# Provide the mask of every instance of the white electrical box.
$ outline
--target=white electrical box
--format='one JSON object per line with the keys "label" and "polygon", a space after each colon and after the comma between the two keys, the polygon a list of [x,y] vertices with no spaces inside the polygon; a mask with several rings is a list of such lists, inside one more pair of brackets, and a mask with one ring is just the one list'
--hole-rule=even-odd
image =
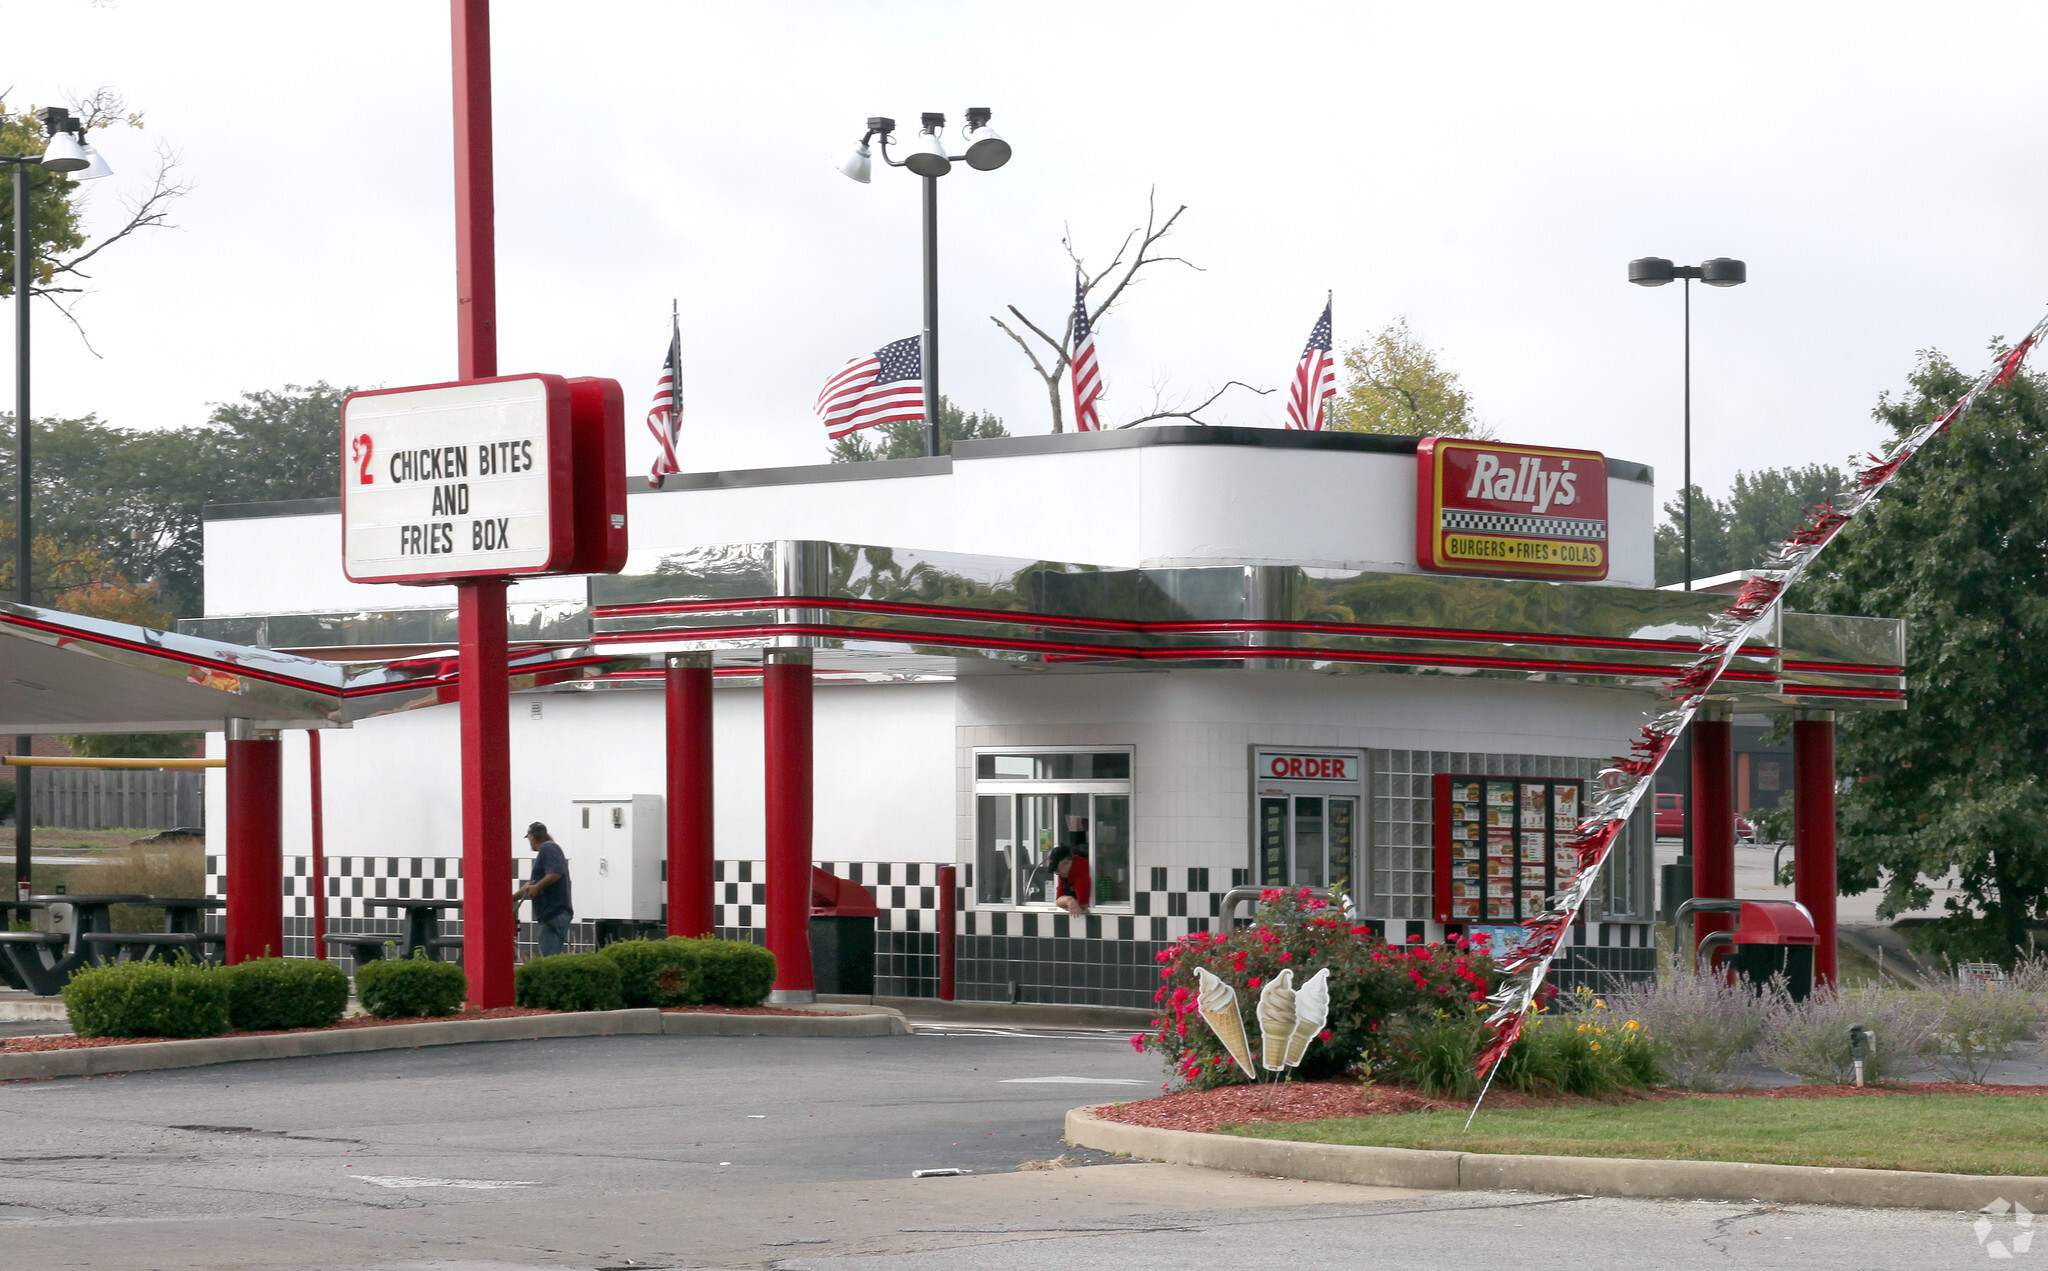
{"label": "white electrical box", "polygon": [[660,871],[666,849],[664,799],[657,795],[575,797],[568,825],[556,835],[568,860],[576,921],[615,920],[658,922],[666,894]]}

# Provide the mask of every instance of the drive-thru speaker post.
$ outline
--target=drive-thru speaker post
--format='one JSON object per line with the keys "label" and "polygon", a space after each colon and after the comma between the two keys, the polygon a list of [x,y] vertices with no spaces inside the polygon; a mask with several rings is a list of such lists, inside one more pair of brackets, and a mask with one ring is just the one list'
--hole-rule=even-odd
{"label": "drive-thru speaker post", "polygon": [[457,586],[462,780],[464,955],[472,1005],[485,1009],[511,1005],[514,960],[513,827],[509,798],[507,587],[516,578],[617,572],[624,565],[627,543],[622,390],[615,380],[530,374],[356,393],[344,400],[341,424],[343,569],[351,582]]}

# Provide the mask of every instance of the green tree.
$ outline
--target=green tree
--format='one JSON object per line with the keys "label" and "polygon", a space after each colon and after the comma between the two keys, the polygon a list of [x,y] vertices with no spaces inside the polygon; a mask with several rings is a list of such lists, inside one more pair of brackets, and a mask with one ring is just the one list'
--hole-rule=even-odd
{"label": "green tree", "polygon": [[[85,240],[78,223],[78,208],[73,204],[80,187],[71,177],[34,166],[28,168],[35,266],[34,287],[47,288],[53,281],[57,260],[81,248]],[[0,153],[17,155],[41,153],[46,141],[43,125],[31,106],[16,112],[0,97]],[[13,296],[15,284],[15,214],[12,191],[14,165],[8,164],[0,174],[0,184],[5,184],[5,211],[0,217],[0,295]]]}
{"label": "green tree", "polygon": [[[34,517],[39,557],[45,535],[66,552],[83,551],[112,565],[115,576],[136,585],[155,584],[163,606],[175,617],[203,612],[203,512],[206,505],[332,496],[339,492],[339,403],[352,389],[319,383],[246,393],[238,401],[216,405],[204,426],[135,431],[111,426],[94,417],[37,420],[34,425]],[[14,455],[12,447],[0,447],[0,489],[12,490]],[[48,603],[55,597],[38,583],[38,597]],[[3,536],[11,563],[12,533],[9,527]]]}
{"label": "green tree", "polygon": [[[2028,373],[1983,396],[1967,419],[1932,441],[1823,556],[1789,603],[1804,610],[1903,617],[1907,623],[1910,706],[1905,711],[1845,713],[1839,731],[1839,762],[1848,783],[1841,804],[1840,889],[1848,895],[1882,887],[1881,917],[1928,905],[1933,883],[1955,873],[1961,897],[1948,900],[1951,949],[2013,953],[2048,903],[2048,380]],[[1970,378],[1939,354],[1923,352],[1904,396],[1881,398],[1876,417],[1899,434],[1936,415],[1968,388]]]}
{"label": "green tree", "polygon": [[[830,458],[833,463],[924,457],[927,452],[927,425],[922,420],[887,424],[849,434],[832,442]],[[988,413],[967,413],[942,395],[940,399],[940,452],[949,455],[956,440],[1002,437],[1009,435],[999,419]]]}
{"label": "green tree", "polygon": [[[167,151],[160,151],[151,187],[142,197],[129,199],[127,221],[89,244],[79,221],[85,198],[84,188],[69,175],[52,173],[37,165],[28,167],[34,266],[31,284],[32,294],[48,299],[75,326],[79,326],[75,312],[58,297],[81,294],[86,276],[80,267],[109,246],[143,229],[167,225],[169,206],[188,191],[174,179],[178,161]],[[0,96],[0,154],[39,155],[49,140],[36,106],[15,110]],[[87,134],[119,124],[135,130],[143,127],[142,115],[128,110],[118,90],[103,87],[68,108]],[[11,163],[0,181],[8,187],[4,215],[0,215],[0,295],[12,296],[15,288],[13,178]]]}
{"label": "green tree", "polygon": [[[1737,473],[1728,498],[1715,500],[1693,486],[1693,577],[1697,579],[1759,566],[1762,560],[1790,534],[1805,523],[1812,508],[1843,491],[1846,479],[1841,470],[1825,463]],[[1655,530],[1656,580],[1659,586],[1681,582],[1684,576],[1683,526],[1684,506],[1681,495],[1664,503],[1665,521]]]}
{"label": "green tree", "polygon": [[1404,316],[1366,339],[1343,350],[1344,382],[1330,404],[1329,425],[1333,430],[1362,433],[1490,438],[1493,434],[1478,418],[1457,373],[1447,367],[1437,352],[1422,344],[1412,333]]}

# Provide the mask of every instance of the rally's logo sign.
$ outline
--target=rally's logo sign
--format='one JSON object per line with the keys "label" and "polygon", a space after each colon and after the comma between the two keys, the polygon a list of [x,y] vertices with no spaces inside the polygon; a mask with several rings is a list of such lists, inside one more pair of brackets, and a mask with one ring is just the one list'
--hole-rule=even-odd
{"label": "rally's logo sign", "polygon": [[1504,576],[1600,580],[1608,575],[1607,462],[1599,452],[1428,437],[1418,446],[1417,560],[1424,570]]}

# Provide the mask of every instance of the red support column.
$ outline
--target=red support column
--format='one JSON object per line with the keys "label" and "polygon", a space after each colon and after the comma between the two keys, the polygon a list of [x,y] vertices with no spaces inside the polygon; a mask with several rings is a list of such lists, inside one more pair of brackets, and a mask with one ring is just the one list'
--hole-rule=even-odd
{"label": "red support column", "polygon": [[709,653],[668,654],[666,665],[668,931],[671,936],[702,937],[714,930],[713,661]]}
{"label": "red support column", "polygon": [[[1711,704],[1696,715],[1691,725],[1692,785],[1689,812],[1692,819],[1693,893],[1694,898],[1733,898],[1735,887],[1734,849],[1736,839],[1733,803],[1733,727],[1728,708]],[[1734,915],[1698,914],[1694,922],[1694,948],[1710,932],[1734,929]]]}
{"label": "red support column", "polygon": [[249,959],[283,955],[282,894],[282,824],[281,745],[274,731],[258,732],[248,719],[231,718],[226,726],[226,961],[231,964]]}
{"label": "red support column", "polygon": [[509,807],[509,788],[507,584],[502,580],[467,580],[458,584],[458,635],[462,789],[464,966],[469,978],[469,1002],[481,1010],[512,1005],[516,923],[512,892],[512,828]]}
{"label": "red support column", "polygon": [[938,998],[943,1001],[955,1000],[957,957],[957,866],[943,865],[938,868],[938,890],[939,912],[938,917],[939,973]]}
{"label": "red support column", "polygon": [[451,0],[454,104],[456,251],[458,302],[458,377],[464,380],[497,376],[492,107],[488,0]]}
{"label": "red support column", "polygon": [[813,731],[811,654],[805,649],[767,650],[764,667],[765,780],[766,790],[766,944],[778,961],[771,1003],[807,1003],[816,1000],[808,929],[811,889],[813,810]]}
{"label": "red support column", "polygon": [[1837,983],[1837,852],[1835,730],[1833,712],[1823,710],[1799,710],[1792,725],[1794,782],[1794,898],[1811,913],[1818,939],[1814,961],[1815,987]]}
{"label": "red support column", "polygon": [[309,888],[313,957],[325,961],[328,955],[324,939],[326,932],[326,900],[324,842],[324,810],[321,730],[309,728],[306,732],[309,750],[311,883]]}

